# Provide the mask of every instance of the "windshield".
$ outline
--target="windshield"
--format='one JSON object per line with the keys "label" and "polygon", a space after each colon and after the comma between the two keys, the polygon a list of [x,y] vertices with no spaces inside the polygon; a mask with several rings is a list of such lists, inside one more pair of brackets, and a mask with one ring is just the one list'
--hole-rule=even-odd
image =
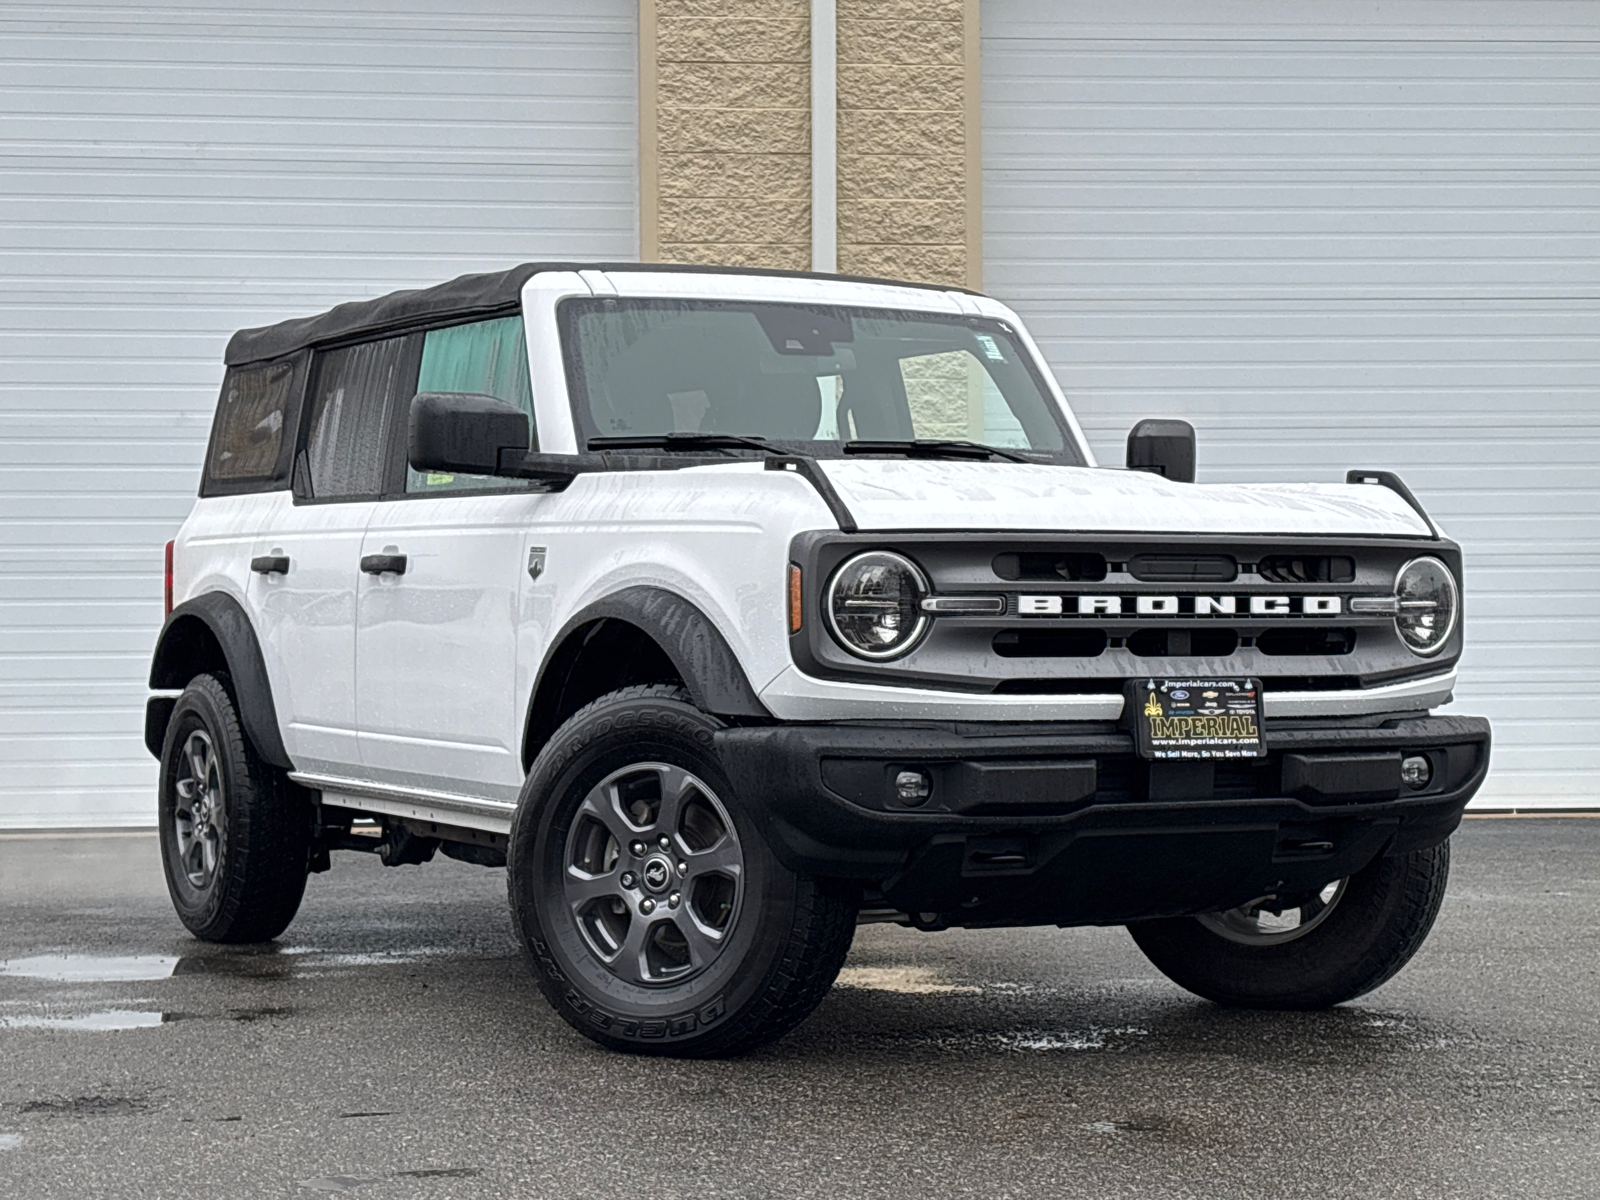
{"label": "windshield", "polygon": [[1002,321],[903,311],[741,302],[581,298],[564,301],[560,312],[569,383],[581,444],[592,438],[735,434],[826,457],[840,454],[848,442],[965,441],[1036,456],[1042,461],[1081,463],[1063,419],[1010,328]]}

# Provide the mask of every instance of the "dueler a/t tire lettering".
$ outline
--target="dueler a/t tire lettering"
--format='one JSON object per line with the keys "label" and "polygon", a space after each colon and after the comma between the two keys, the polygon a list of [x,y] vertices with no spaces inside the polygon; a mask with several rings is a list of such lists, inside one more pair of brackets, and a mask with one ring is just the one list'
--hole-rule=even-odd
{"label": "dueler a/t tire lettering", "polygon": [[[721,722],[690,704],[686,691],[672,684],[630,686],[599,698],[566,721],[538,755],[524,787],[508,846],[508,891],[513,922],[535,977],[550,1003],[573,1027],[602,1045],[624,1051],[698,1057],[734,1055],[783,1036],[811,1012],[830,989],[853,938],[858,897],[851,887],[790,873],[770,852],[749,813],[750,798],[735,796],[714,752],[712,738]],[[649,774],[681,781],[704,815],[714,809],[731,824],[739,855],[737,899],[727,903],[736,914],[708,965],[684,969],[684,978],[649,978],[617,966],[598,951],[590,910],[601,903],[625,929],[646,931],[693,901],[688,888],[648,893],[642,881],[650,862],[627,849],[635,843],[655,858],[655,836],[672,836],[642,818],[637,828],[594,820],[593,798],[615,780],[649,782]],[[563,889],[567,871],[585,852],[593,856],[593,871],[611,881],[631,868],[636,882],[629,886],[603,884],[614,892],[582,909]],[[642,916],[641,900],[651,900],[651,917]],[[659,857],[680,858],[675,849]]]}

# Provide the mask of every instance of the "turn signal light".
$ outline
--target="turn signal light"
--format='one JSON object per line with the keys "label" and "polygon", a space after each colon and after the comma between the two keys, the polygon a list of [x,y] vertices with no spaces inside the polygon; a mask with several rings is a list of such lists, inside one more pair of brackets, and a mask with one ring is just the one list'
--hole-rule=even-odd
{"label": "turn signal light", "polygon": [[164,617],[170,617],[173,609],[174,577],[173,565],[174,561],[174,541],[169,541],[165,546],[164,559]]}
{"label": "turn signal light", "polygon": [[799,565],[791,563],[788,569],[788,583],[787,600],[789,631],[792,635],[801,631],[803,621],[802,598],[802,572]]}

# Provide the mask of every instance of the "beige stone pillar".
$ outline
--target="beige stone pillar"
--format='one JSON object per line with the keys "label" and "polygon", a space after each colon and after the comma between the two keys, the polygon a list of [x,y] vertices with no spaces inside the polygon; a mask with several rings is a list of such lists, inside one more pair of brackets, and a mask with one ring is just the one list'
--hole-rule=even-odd
{"label": "beige stone pillar", "polygon": [[981,281],[981,163],[979,152],[977,0],[838,0],[839,270],[844,273],[883,276],[977,288]]}
{"label": "beige stone pillar", "polygon": [[[810,0],[640,0],[641,257],[646,260],[805,269],[810,263]],[[978,0],[837,0],[838,259],[840,272],[976,287],[981,283],[981,180],[978,135]]]}
{"label": "beige stone pillar", "polygon": [[651,261],[806,269],[810,261],[809,75],[809,0],[641,0],[641,258]]}

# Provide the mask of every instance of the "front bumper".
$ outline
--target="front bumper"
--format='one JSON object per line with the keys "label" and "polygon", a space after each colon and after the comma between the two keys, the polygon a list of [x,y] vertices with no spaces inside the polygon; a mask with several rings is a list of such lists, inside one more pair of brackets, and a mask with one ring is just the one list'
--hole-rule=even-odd
{"label": "front bumper", "polygon": [[[1380,854],[1420,849],[1448,838],[1487,772],[1491,730],[1482,718],[1418,717],[1346,723],[1267,721],[1267,757],[1249,761],[1150,763],[1136,757],[1131,736],[1111,726],[963,723],[788,724],[727,728],[716,735],[718,749],[736,793],[746,799],[779,859],[799,873],[861,880],[891,907],[949,924],[1108,924],[1229,908],[1269,894],[1287,895],[1354,873]],[[894,775],[904,768],[924,770],[933,780],[930,798],[913,808],[895,798]],[[1400,781],[1399,760],[1410,753],[1428,756],[1433,779],[1414,791]]]}

